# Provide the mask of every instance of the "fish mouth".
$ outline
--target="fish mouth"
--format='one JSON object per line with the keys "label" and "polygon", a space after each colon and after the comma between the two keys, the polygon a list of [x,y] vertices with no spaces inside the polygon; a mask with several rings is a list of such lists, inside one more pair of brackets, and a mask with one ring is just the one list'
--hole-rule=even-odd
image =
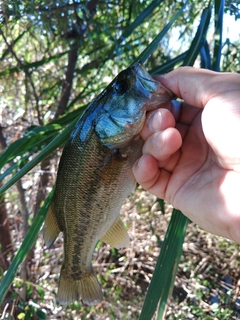
{"label": "fish mouth", "polygon": [[137,89],[141,95],[148,98],[149,99],[147,103],[145,105],[147,111],[155,109],[158,106],[173,99],[174,96],[172,92],[164,87],[161,83],[153,79],[152,77],[143,67],[141,62],[137,62],[134,66],[137,81],[136,82]]}
{"label": "fish mouth", "polygon": [[143,63],[139,62],[134,65],[134,69],[136,74],[137,84],[136,82],[137,88],[137,89],[144,97],[151,98],[152,94],[156,93],[158,91],[160,84],[159,82],[155,81],[145,69],[142,65],[142,64]]}

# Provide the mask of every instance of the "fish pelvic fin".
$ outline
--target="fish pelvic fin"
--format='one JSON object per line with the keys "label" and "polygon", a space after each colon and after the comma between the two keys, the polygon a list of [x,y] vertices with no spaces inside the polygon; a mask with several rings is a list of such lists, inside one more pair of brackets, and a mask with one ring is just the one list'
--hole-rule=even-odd
{"label": "fish pelvic fin", "polygon": [[103,299],[102,291],[95,274],[94,274],[93,270],[89,271],[86,275],[84,275],[82,279],[78,279],[76,280],[68,276],[65,270],[62,268],[60,276],[58,291],[57,298],[58,302],[62,305],[67,305],[75,301],[81,300],[83,304],[88,306],[92,306],[96,305],[102,301]]}
{"label": "fish pelvic fin", "polygon": [[129,246],[130,242],[129,236],[125,227],[123,223],[120,218],[117,218],[110,228],[108,230],[105,235],[101,238],[102,241],[116,248],[120,248]]}
{"label": "fish pelvic fin", "polygon": [[60,232],[61,231],[58,225],[56,217],[54,212],[53,205],[52,203],[51,203],[49,208],[47,214],[45,222],[43,229],[43,234],[45,243],[48,248],[52,245]]}

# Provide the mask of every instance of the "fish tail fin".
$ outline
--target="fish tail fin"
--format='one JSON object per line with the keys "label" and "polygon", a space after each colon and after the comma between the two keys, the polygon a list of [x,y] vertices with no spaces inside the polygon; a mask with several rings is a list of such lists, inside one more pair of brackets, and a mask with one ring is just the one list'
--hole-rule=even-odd
{"label": "fish tail fin", "polygon": [[75,301],[82,300],[83,305],[93,306],[99,304],[103,300],[102,291],[97,279],[93,271],[91,271],[81,279],[76,280],[69,277],[64,269],[62,268],[60,276],[58,291],[57,298],[58,302],[63,305],[67,305]]}
{"label": "fish tail fin", "polygon": [[48,210],[45,222],[43,229],[43,234],[45,243],[48,248],[52,245],[60,232],[61,231],[58,225],[54,212],[53,206],[51,203],[50,206]]}

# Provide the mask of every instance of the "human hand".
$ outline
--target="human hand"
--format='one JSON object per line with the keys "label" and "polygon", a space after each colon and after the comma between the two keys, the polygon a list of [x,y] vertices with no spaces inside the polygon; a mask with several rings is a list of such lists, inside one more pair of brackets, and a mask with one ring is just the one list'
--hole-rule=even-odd
{"label": "human hand", "polygon": [[207,70],[188,67],[182,67],[160,77],[155,78],[185,102],[173,101],[165,106],[165,109],[159,109],[148,113],[146,122],[141,134],[145,142],[143,148],[143,156],[134,164],[133,171],[136,179],[146,190],[171,203],[173,207],[180,210],[194,222],[209,232],[226,237],[240,243],[240,110],[240,75],[232,73],[218,73]]}

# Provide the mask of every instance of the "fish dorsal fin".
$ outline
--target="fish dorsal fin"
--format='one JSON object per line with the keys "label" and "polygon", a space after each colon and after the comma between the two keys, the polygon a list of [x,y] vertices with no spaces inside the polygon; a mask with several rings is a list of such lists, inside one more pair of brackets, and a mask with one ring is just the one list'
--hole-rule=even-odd
{"label": "fish dorsal fin", "polygon": [[50,206],[48,210],[45,222],[43,229],[43,234],[45,243],[48,248],[52,245],[60,232],[61,231],[59,227],[54,213],[54,209],[52,204],[50,204]]}
{"label": "fish dorsal fin", "polygon": [[102,241],[116,248],[120,248],[129,246],[130,242],[129,236],[125,227],[123,223],[120,219],[121,218],[117,218],[110,228],[108,230],[105,235],[101,238]]}

